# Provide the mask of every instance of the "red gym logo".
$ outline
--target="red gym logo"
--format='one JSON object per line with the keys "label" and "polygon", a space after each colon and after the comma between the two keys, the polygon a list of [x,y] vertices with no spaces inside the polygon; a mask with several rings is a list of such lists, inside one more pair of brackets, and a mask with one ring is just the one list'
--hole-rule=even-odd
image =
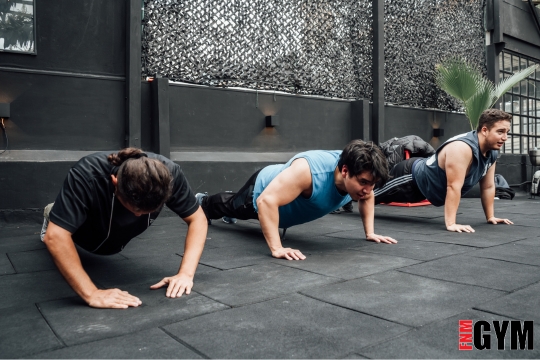
{"label": "red gym logo", "polygon": [[497,350],[505,350],[505,338],[508,332],[510,333],[510,350],[533,350],[533,321],[493,321],[492,323],[485,321],[477,321],[473,323],[473,320],[459,320],[459,337],[458,346],[459,350],[473,350],[473,346],[478,350],[491,350],[491,337],[493,329],[497,342]]}

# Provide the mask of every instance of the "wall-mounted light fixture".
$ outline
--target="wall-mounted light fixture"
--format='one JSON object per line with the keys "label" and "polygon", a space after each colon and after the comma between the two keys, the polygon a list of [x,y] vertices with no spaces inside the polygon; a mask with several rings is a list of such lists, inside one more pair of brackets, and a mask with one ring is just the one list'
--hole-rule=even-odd
{"label": "wall-mounted light fixture", "polygon": [[437,137],[436,138],[444,136],[444,129],[439,128],[435,128],[434,130],[433,128],[433,137]]}
{"label": "wall-mounted light fixture", "polygon": [[266,116],[266,127],[274,127],[279,125],[279,117],[276,115],[272,115],[270,116]]}
{"label": "wall-mounted light fixture", "polygon": [[10,116],[10,103],[0,103],[0,118],[9,118]]}

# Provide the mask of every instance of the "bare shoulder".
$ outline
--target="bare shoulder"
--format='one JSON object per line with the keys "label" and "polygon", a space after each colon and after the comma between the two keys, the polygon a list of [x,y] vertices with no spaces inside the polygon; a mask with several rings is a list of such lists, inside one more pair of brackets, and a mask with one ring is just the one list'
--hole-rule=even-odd
{"label": "bare shoulder", "polygon": [[471,163],[473,155],[472,150],[469,145],[462,141],[453,141],[442,148],[438,156],[438,162],[440,167],[444,170],[446,170],[447,166],[460,166],[467,167]]}
{"label": "bare shoulder", "polygon": [[470,153],[472,156],[472,150],[468,144],[463,141],[455,141],[451,142],[442,148],[441,153],[446,152],[450,152],[455,153],[453,152],[462,153]]}
{"label": "bare shoulder", "polygon": [[288,169],[287,169],[290,175],[294,176],[296,180],[303,184],[306,184],[307,186],[311,186],[311,170],[308,161],[304,158],[298,158],[293,161]]}

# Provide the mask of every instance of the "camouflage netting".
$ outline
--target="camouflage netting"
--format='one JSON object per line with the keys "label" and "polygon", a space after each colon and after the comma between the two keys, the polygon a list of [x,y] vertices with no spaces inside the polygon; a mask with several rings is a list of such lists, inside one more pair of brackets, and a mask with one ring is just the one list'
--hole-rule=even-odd
{"label": "camouflage netting", "polygon": [[[329,1],[325,0],[250,0],[184,0],[145,0],[143,47],[143,76],[165,76],[171,80],[214,86],[254,88],[342,98],[372,98],[371,60],[372,56],[372,1],[358,0]],[[386,75],[385,96],[387,102],[422,107],[456,109],[456,104],[438,89],[433,82],[434,66],[438,61],[452,55],[461,55],[484,68],[483,1],[458,0],[412,1],[386,0],[385,7],[385,69]]]}

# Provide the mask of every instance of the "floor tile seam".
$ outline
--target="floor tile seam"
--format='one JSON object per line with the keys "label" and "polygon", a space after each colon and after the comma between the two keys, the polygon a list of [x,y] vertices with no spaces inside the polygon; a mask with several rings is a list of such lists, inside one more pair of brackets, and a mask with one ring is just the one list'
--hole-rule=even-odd
{"label": "floor tile seam", "polygon": [[510,292],[511,294],[516,292],[527,288],[528,287],[540,284],[540,280],[537,281],[526,285],[525,285],[521,287],[517,288]]}
{"label": "floor tile seam", "polygon": [[384,321],[389,322],[406,327],[407,328],[412,329],[416,326],[404,324],[394,320],[387,319],[377,315],[369,313],[369,312],[359,310],[342,305],[329,301],[318,298],[302,292],[304,290],[297,292],[300,295],[318,301],[322,303],[327,304],[358,313],[379,319]]}
{"label": "floor tile seam", "polygon": [[13,274],[6,274],[4,275],[9,275],[18,274],[17,269],[16,269],[14,264],[9,255],[9,253],[5,253],[6,256],[14,272]]}
{"label": "floor tile seam", "polygon": [[[221,304],[228,307],[228,309],[225,309],[217,310],[209,313],[227,310],[234,308],[236,307],[234,306],[223,302],[199,291],[191,289],[193,290],[190,292],[194,293],[199,294],[199,295],[209,299],[219,304]],[[194,316],[195,317],[206,315],[207,313],[203,314],[202,314]]]}
{"label": "floor tile seam", "polygon": [[[404,240],[417,241],[426,242],[438,244],[444,244],[461,246],[474,248],[478,249],[482,249],[484,247],[473,246],[475,245],[459,244],[448,242],[438,241],[419,239],[406,239]],[[431,235],[425,235],[428,236],[433,236]]]}
{"label": "floor tile seam", "polygon": [[69,347],[54,329],[49,322],[47,318],[43,312],[42,311],[38,303],[34,303],[34,304],[41,316],[44,320],[46,323],[48,327],[54,335],[55,337],[60,343],[64,347]]}
{"label": "floor tile seam", "polygon": [[372,344],[367,345],[359,349],[356,353],[360,355],[369,359],[373,359],[373,358],[366,355],[362,352],[370,348],[374,348],[382,344],[384,344],[398,339],[405,336],[410,333],[418,331],[420,327],[410,327],[410,328],[403,332],[389,339],[384,339]]}
{"label": "floor tile seam", "polygon": [[400,269],[399,269],[395,271],[398,271],[405,274],[412,275],[418,277],[425,278],[433,280],[441,281],[455,284],[473,287],[476,287],[489,290],[503,292],[506,293],[500,297],[505,296],[512,293],[515,290],[506,290],[498,289],[487,287],[480,285],[463,283],[451,280],[446,280],[425,275],[421,275],[413,273],[409,273]]}
{"label": "floor tile seam", "polygon": [[168,331],[161,326],[157,328],[177,342],[200,356],[204,359],[211,359],[211,357],[207,355],[190,344]]}
{"label": "floor tile seam", "polygon": [[[494,311],[478,308],[479,307],[475,306],[471,309],[477,311],[482,312],[493,315],[505,317],[511,320],[519,320],[521,319],[518,319],[514,317],[499,313],[498,313]],[[521,320],[521,321],[525,321],[523,320]]]}
{"label": "floor tile seam", "polygon": [[334,283],[337,283],[344,282],[349,280],[351,279],[345,279],[337,276],[329,275],[318,273],[314,271],[300,268],[279,263],[273,262],[272,263],[278,266],[286,267],[290,269],[293,269],[317,275],[322,276],[333,279],[340,280],[342,280]]}
{"label": "floor tile seam", "polygon": [[540,265],[530,264],[522,263],[514,261],[506,260],[507,259],[494,258],[487,256],[480,256],[464,255],[474,258],[479,258],[492,260],[501,261],[507,263],[521,265],[532,266],[536,267],[540,267]]}
{"label": "floor tile seam", "polygon": [[[368,252],[371,254],[377,254],[396,257],[401,258],[412,260],[420,261],[420,263],[426,263],[437,260],[443,259],[449,257],[458,255],[462,255],[464,253],[451,254],[427,260],[401,256],[391,255],[381,253],[373,251],[370,251],[372,252],[366,250],[366,252]],[[360,248],[358,249],[350,249],[353,250],[358,251],[362,251],[363,249],[364,248]],[[413,264],[404,266],[405,267],[411,266],[418,265],[418,262],[417,264]],[[476,248],[475,246],[475,249],[482,249],[480,248]]]}

